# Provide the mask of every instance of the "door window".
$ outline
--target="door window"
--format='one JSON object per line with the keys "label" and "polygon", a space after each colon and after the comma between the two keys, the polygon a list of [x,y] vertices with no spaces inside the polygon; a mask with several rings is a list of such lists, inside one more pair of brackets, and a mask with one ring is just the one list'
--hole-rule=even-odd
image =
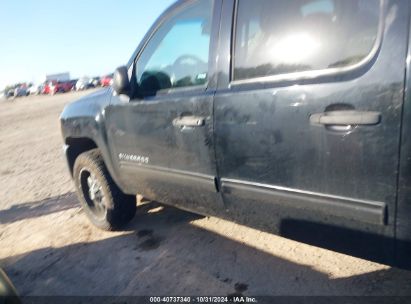
{"label": "door window", "polygon": [[206,85],[208,78],[208,68],[210,41],[212,12],[212,0],[202,0],[198,1],[194,1],[187,7],[162,24],[151,39],[145,48],[137,63],[137,71],[136,75],[140,93],[144,96],[150,96],[165,92],[170,89]]}
{"label": "door window", "polygon": [[370,54],[377,40],[380,16],[380,1],[373,0],[238,0],[236,31],[234,47],[234,80],[238,80],[291,73],[350,66],[360,62]]}

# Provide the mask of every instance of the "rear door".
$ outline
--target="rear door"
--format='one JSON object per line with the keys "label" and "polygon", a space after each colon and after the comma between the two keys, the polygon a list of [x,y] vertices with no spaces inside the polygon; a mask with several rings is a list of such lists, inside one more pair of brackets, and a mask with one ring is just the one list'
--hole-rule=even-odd
{"label": "rear door", "polygon": [[151,199],[203,213],[209,213],[213,210],[221,208],[215,186],[216,168],[213,140],[213,98],[215,87],[210,80],[213,69],[213,59],[216,40],[212,38],[218,30],[221,2],[209,0],[193,0],[182,2],[174,7],[161,18],[136,58],[134,64],[130,67],[131,77],[139,85],[132,100],[124,100],[124,96],[113,96],[112,104],[106,111],[109,145],[120,185],[128,193],[140,193]]}
{"label": "rear door", "polygon": [[219,87],[215,98],[215,118],[216,152],[224,200],[230,212],[244,223],[257,223],[281,233],[290,222],[323,223],[327,225],[366,231],[385,236],[393,236],[398,169],[398,162],[407,38],[407,5],[404,1],[350,0],[255,0],[226,1],[222,25]]}

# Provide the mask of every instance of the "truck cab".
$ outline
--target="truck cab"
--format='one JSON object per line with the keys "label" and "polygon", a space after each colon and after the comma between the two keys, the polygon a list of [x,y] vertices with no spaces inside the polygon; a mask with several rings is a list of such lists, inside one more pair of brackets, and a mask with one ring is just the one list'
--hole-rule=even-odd
{"label": "truck cab", "polygon": [[201,214],[220,217],[291,238],[354,254],[366,252],[369,257],[386,263],[404,265],[409,261],[411,235],[409,185],[411,151],[407,131],[411,121],[410,101],[408,96],[409,66],[410,5],[407,1],[385,0],[291,0],[287,1],[207,0],[184,0],[172,5],[153,25],[126,65],[115,70],[112,88],[99,92],[67,106],[60,117],[68,162],[81,203],[94,224],[103,229],[115,229],[131,219],[135,211],[135,195],[140,194],[157,201]]}

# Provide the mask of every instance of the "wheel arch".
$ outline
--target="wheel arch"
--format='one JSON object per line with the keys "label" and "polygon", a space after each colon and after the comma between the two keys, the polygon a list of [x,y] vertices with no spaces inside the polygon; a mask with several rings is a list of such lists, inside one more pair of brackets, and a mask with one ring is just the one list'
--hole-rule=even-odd
{"label": "wheel arch", "polygon": [[76,138],[72,138],[70,137],[65,140],[65,152],[68,164],[69,169],[71,176],[73,176],[73,172],[74,164],[78,156],[83,153],[94,149],[98,149],[96,142],[92,139],[86,137]]}

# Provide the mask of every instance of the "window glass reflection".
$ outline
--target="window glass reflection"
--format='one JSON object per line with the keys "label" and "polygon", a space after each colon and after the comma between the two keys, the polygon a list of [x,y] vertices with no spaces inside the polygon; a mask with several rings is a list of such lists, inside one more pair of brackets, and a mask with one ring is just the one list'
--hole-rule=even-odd
{"label": "window glass reflection", "polygon": [[172,88],[187,87],[201,85],[206,85],[208,78],[208,62],[210,42],[212,11],[212,0],[201,0],[194,3],[163,24],[154,35],[146,47],[137,63],[137,81],[139,85],[139,90],[142,95],[147,96],[155,95],[163,90],[167,91]]}
{"label": "window glass reflection", "polygon": [[234,79],[237,80],[289,73],[348,66],[359,62],[369,54],[375,44],[378,34],[380,2],[376,0],[256,0],[252,1],[240,0],[238,8],[236,35],[234,54]]}

